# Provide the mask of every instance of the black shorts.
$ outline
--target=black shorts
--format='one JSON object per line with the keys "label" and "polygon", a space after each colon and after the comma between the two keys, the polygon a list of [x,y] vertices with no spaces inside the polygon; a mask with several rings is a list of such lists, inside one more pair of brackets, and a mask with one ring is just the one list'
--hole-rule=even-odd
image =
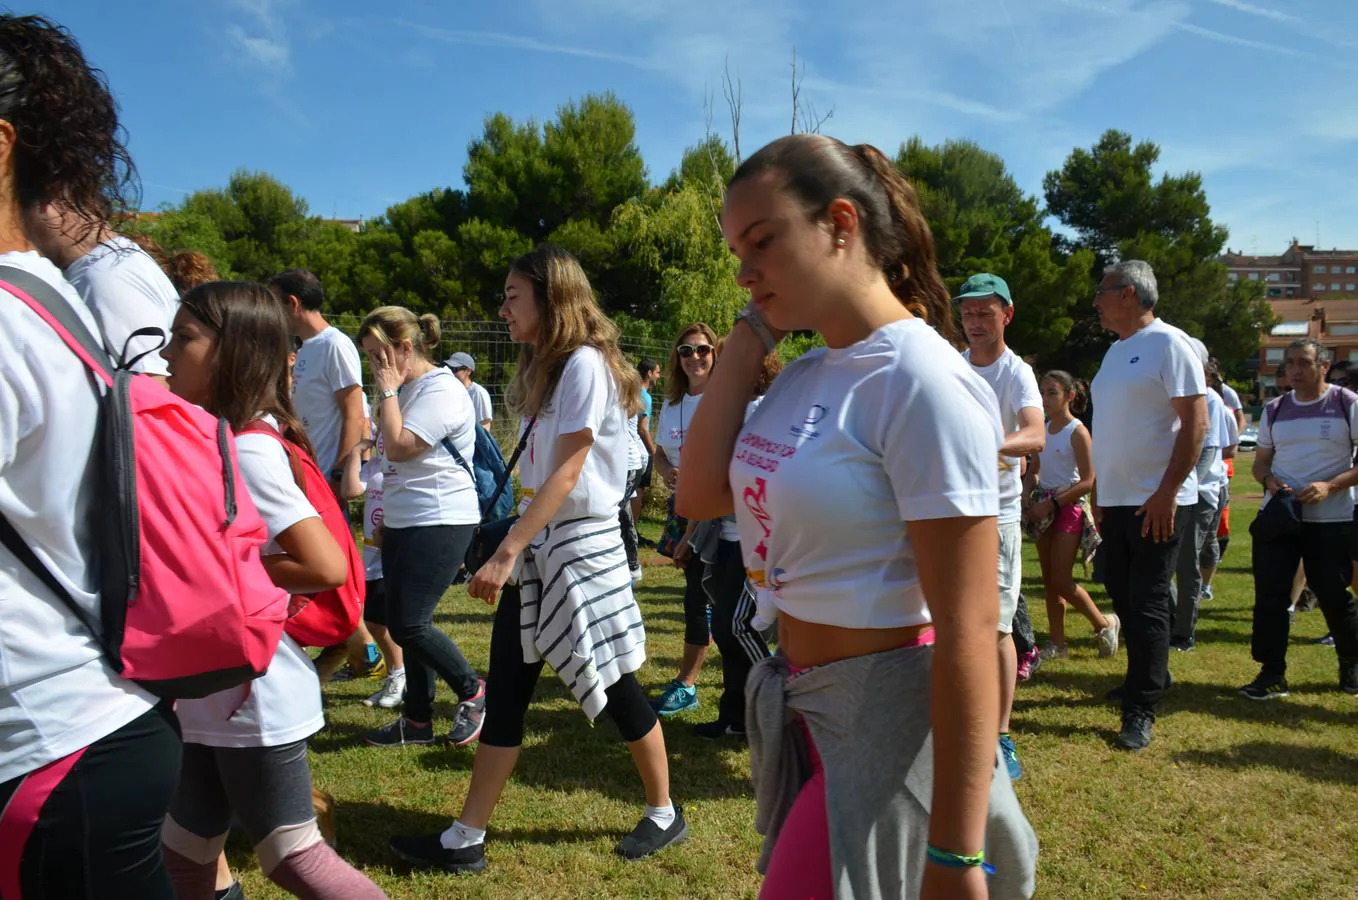
{"label": "black shorts", "polygon": [[647,461],[646,465],[637,478],[634,486],[636,491],[639,492],[651,485],[652,481],[654,462],[651,456]]}
{"label": "black shorts", "polygon": [[366,592],[363,616],[364,621],[369,624],[383,626],[387,626],[387,606],[384,579],[366,581]]}

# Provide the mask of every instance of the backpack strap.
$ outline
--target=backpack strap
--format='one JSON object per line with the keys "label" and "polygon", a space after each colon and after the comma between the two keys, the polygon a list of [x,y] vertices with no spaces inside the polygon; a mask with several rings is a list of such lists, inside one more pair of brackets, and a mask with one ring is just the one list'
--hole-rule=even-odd
{"label": "backpack strap", "polygon": [[94,337],[62,294],[40,277],[14,266],[0,266],[0,289],[6,290],[26,305],[57,333],[72,352],[98,377],[111,387],[113,382],[111,374],[112,365],[108,353]]}
{"label": "backpack strap", "polygon": [[300,449],[290,441],[280,432],[262,419],[257,419],[247,424],[237,435],[250,434],[264,434],[273,438],[281,444],[288,459],[290,469],[297,487],[306,493],[306,479],[297,456]]}
{"label": "backpack strap", "polygon": [[113,658],[103,640],[102,631],[89,612],[80,606],[65,587],[55,577],[4,515],[0,513],[0,542],[61,601],[95,640],[104,654],[114,665],[115,671],[121,671],[122,667]]}

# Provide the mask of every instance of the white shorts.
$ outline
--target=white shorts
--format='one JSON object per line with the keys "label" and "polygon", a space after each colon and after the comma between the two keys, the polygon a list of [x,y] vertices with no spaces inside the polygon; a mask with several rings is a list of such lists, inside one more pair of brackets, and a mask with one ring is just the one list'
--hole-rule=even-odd
{"label": "white shorts", "polygon": [[1021,541],[1022,531],[1020,522],[999,525],[999,561],[998,565],[999,615],[998,629],[1001,634],[1012,634],[1012,623],[1016,613],[1021,584]]}

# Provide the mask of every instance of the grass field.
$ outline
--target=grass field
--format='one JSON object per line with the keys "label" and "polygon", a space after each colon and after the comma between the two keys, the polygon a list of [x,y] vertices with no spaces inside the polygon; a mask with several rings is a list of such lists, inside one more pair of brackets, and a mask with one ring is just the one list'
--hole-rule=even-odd
{"label": "grass field", "polygon": [[[1289,655],[1291,698],[1259,704],[1235,695],[1258,671],[1249,656],[1251,582],[1247,525],[1259,500],[1244,465],[1235,483],[1235,535],[1198,628],[1198,650],[1169,660],[1176,683],[1167,696],[1150,749],[1133,755],[1111,749],[1119,717],[1102,695],[1121,681],[1126,659],[1097,660],[1088,623],[1073,616],[1067,621],[1072,658],[1049,663],[1018,691],[1013,727],[1025,773],[1016,790],[1041,840],[1039,898],[1358,898],[1358,699],[1338,693],[1335,651],[1309,642],[1326,630],[1319,611],[1296,616]],[[340,852],[371,875],[392,898],[753,897],[759,884],[747,755],[741,746],[698,741],[687,727],[714,715],[720,671],[710,663],[700,682],[701,709],[665,724],[675,799],[684,805],[693,831],[689,842],[642,863],[622,863],[610,851],[640,815],[643,795],[629,757],[606,716],[592,729],[555,677],[545,675],[527,722],[529,734],[521,763],[491,826],[486,874],[464,878],[406,870],[386,849],[390,834],[442,830],[456,812],[469,780],[472,749],[367,749],[359,735],[392,717],[356,702],[376,687],[367,681],[334,684],[326,690],[328,727],[312,741],[315,783],[336,795]],[[640,674],[645,687],[656,688],[674,675],[682,643],[681,577],[652,554],[639,594],[649,634],[650,661]],[[489,609],[455,587],[437,618],[478,667],[488,659]],[[252,899],[286,896],[260,876],[250,850],[236,839],[230,857]],[[1042,640],[1046,623],[1036,559],[1026,546],[1024,589]],[[452,709],[447,687],[440,687],[439,713],[445,729]],[[1107,609],[1106,594],[1092,586],[1095,599]]]}

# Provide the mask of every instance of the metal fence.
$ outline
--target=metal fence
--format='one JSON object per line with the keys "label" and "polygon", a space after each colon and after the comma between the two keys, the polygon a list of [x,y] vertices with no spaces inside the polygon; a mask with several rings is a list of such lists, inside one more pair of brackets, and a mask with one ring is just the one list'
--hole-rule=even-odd
{"label": "metal fence", "polygon": [[[502,321],[471,321],[443,320],[441,324],[440,361],[457,352],[469,353],[476,362],[474,379],[488,391],[492,399],[497,424],[504,421],[504,397],[519,354],[519,348],[509,337],[507,328]],[[620,348],[634,363],[645,357],[656,359],[663,366],[670,348],[668,343],[631,340],[625,338],[620,341]],[[351,313],[331,317],[330,323],[352,337],[357,334],[362,318]],[[372,391],[371,377],[365,357],[363,361],[365,390],[371,397]],[[653,401],[658,403],[661,395],[653,391]]]}

